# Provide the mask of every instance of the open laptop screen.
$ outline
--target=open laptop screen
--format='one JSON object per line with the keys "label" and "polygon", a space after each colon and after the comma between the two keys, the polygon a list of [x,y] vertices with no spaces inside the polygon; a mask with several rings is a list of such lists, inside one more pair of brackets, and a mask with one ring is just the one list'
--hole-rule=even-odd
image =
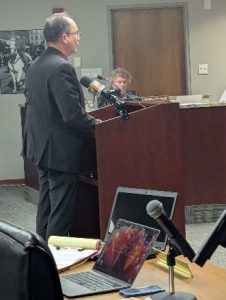
{"label": "open laptop screen", "polygon": [[132,284],[144,262],[156,240],[159,233],[159,230],[125,220],[119,219],[117,222],[113,231],[100,254],[94,266],[93,270],[99,271],[118,279],[126,282]]}
{"label": "open laptop screen", "polygon": [[169,218],[172,219],[178,194],[179,193],[167,191],[161,191],[146,189],[140,189],[124,187],[118,187],[116,192],[108,225],[104,241],[106,242],[116,223],[119,218],[121,218],[133,222],[142,224],[151,227],[155,228],[160,230],[160,233],[155,243],[155,247],[159,250],[165,250],[167,243],[167,236],[162,230],[158,224],[154,219],[147,215],[146,208],[147,204],[152,200],[156,200],[160,201],[163,205],[164,210]]}

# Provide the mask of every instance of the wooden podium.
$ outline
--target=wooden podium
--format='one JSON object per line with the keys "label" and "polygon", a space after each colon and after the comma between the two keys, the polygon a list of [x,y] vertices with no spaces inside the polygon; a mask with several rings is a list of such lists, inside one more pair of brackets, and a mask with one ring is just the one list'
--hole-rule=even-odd
{"label": "wooden podium", "polygon": [[[166,191],[175,191],[179,193],[176,209],[173,221],[181,233],[185,234],[184,207],[183,199],[180,197],[181,181],[180,120],[180,112],[178,103],[147,104],[143,109],[138,103],[128,102],[127,107],[129,114],[127,120],[120,117],[114,107],[110,106],[91,112],[92,115],[104,121],[96,126],[95,135],[86,142],[83,154],[83,162],[80,176],[79,191],[79,209],[73,234],[75,236],[102,238],[104,237],[116,190],[118,186],[161,190]],[[31,163],[25,160],[25,183],[38,189],[36,175]],[[22,107],[22,125],[24,120],[25,109]]]}

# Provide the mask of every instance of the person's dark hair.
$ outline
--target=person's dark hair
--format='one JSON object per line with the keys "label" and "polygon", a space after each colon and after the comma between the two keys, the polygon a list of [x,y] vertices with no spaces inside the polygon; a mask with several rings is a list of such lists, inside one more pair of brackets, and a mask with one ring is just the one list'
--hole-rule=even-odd
{"label": "person's dark hair", "polygon": [[64,33],[70,32],[70,24],[68,20],[68,18],[70,18],[67,13],[57,13],[50,16],[49,16],[46,20],[43,31],[44,36],[47,43],[50,42],[57,42],[61,35]]}

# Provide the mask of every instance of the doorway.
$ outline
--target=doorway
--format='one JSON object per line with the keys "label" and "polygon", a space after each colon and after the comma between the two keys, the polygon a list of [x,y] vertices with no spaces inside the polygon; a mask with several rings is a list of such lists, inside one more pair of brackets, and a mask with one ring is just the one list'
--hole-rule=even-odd
{"label": "doorway", "polygon": [[133,77],[132,83],[130,89],[138,91],[139,95],[143,96],[164,95],[183,95],[187,93],[186,59],[185,52],[185,36],[184,7],[171,7],[131,9],[111,9],[112,35],[113,67],[122,67],[130,71]]}

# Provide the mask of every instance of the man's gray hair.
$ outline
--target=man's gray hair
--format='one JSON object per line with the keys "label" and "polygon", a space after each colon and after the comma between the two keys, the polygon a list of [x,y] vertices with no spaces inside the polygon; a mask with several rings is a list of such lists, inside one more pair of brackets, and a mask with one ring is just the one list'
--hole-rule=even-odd
{"label": "man's gray hair", "polygon": [[64,12],[65,13],[57,13],[52,15],[47,18],[44,27],[43,32],[46,42],[57,42],[63,33],[69,33],[70,31],[70,24],[68,20],[68,18],[70,18],[68,14]]}
{"label": "man's gray hair", "polygon": [[122,68],[119,67],[115,69],[110,72],[109,79],[111,81],[115,80],[117,77],[121,77],[125,79],[126,79],[127,83],[130,84],[132,80],[132,76],[129,71],[126,70]]}

